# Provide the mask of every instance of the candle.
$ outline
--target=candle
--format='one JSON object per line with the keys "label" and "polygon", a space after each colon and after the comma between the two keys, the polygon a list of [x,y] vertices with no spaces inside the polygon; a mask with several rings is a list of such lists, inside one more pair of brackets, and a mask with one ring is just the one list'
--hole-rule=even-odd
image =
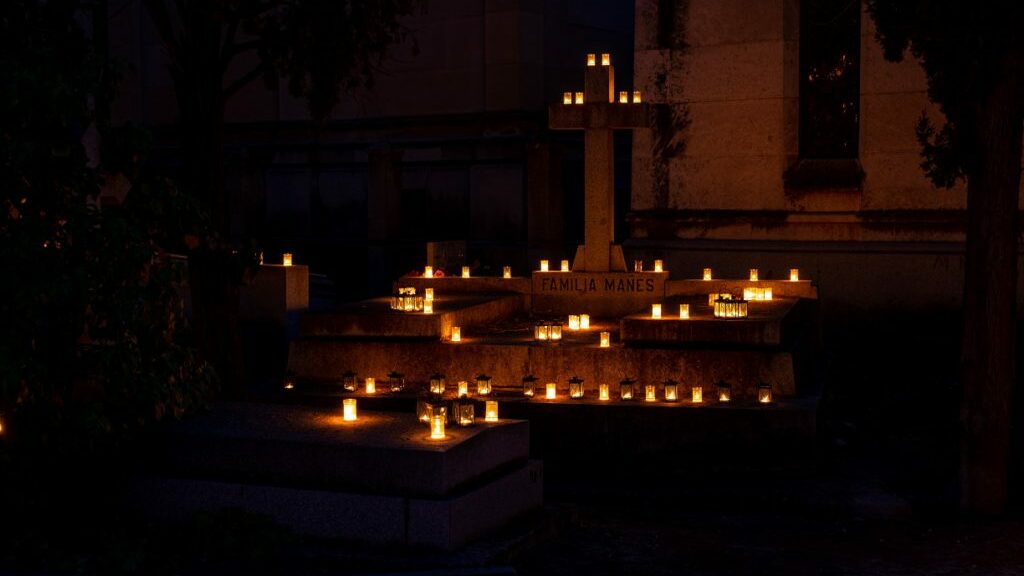
{"label": "candle", "polygon": [[451,342],[461,342],[461,328],[458,326],[453,326],[451,329]]}
{"label": "candle", "polygon": [[652,305],[651,310],[651,317],[654,319],[660,319],[662,316],[662,306],[659,302]]}
{"label": "candle", "polygon": [[610,332],[604,331],[600,333],[600,348],[610,348]]}
{"label": "candle", "polygon": [[679,319],[688,319],[690,316],[689,304],[679,304]]}
{"label": "candle", "polygon": [[582,92],[575,92],[575,104],[583,104],[584,102],[584,93]]}
{"label": "candle", "polygon": [[557,386],[555,382],[551,382],[546,384],[546,399],[556,399],[557,390]]}
{"label": "candle", "polygon": [[609,66],[610,64],[610,54],[608,53],[602,53],[601,56],[601,65],[604,66]]}
{"label": "candle", "polygon": [[436,412],[431,414],[430,418],[431,430],[430,439],[445,439],[445,424],[446,414]]}
{"label": "candle", "polygon": [[343,399],[343,421],[353,421],[357,420],[357,400],[354,398]]}
{"label": "candle", "polygon": [[432,302],[434,299],[434,289],[432,288],[425,288],[424,294],[424,298],[425,302]]}
{"label": "candle", "polygon": [[457,397],[464,397],[468,396],[468,381],[459,381],[457,384]]}
{"label": "candle", "polygon": [[293,255],[290,253],[284,253],[282,257],[282,265],[285,266],[292,266],[293,262]]}
{"label": "candle", "polygon": [[461,273],[462,278],[470,278],[470,267],[468,266],[462,266]]}
{"label": "candle", "polygon": [[691,399],[693,403],[702,403],[702,386],[693,386],[691,390]]}
{"label": "candle", "polygon": [[657,258],[654,262],[654,272],[663,272],[663,260]]}
{"label": "candle", "polygon": [[549,270],[549,261],[545,259],[541,259],[543,260],[540,260],[540,271],[543,272],[548,272]]}
{"label": "candle", "polygon": [[763,404],[767,404],[772,402],[772,389],[770,384],[761,382],[758,386],[757,392],[758,398],[758,402]]}
{"label": "candle", "polygon": [[572,314],[568,316],[568,329],[573,331],[580,330],[580,319],[579,315]]}
{"label": "candle", "polygon": [[572,92],[564,92],[563,97],[563,104],[569,105],[572,104],[573,96]]}
{"label": "candle", "polygon": [[431,301],[424,301],[423,308],[424,315],[425,314],[432,314],[433,312],[433,302]]}
{"label": "candle", "polygon": [[759,279],[759,272],[757,268],[751,268],[749,271],[749,277],[750,281],[758,281]]}
{"label": "candle", "polygon": [[432,266],[425,266],[424,271],[424,277],[427,278],[433,278],[433,270]]}
{"label": "candle", "polygon": [[633,103],[641,103],[641,91],[639,90],[634,90],[633,93]]}
{"label": "candle", "polygon": [[562,327],[560,323],[555,323],[549,326],[549,339],[553,341],[557,340],[561,340],[562,336]]}
{"label": "candle", "polygon": [[589,314],[582,314],[579,316],[580,330],[588,330],[590,327],[590,318]]}
{"label": "candle", "polygon": [[588,53],[586,59],[587,65],[590,66],[595,66],[596,64],[596,54],[590,53]]}
{"label": "candle", "polygon": [[565,259],[563,259],[560,264],[560,268],[561,272],[568,272],[570,271],[569,266],[569,261]]}
{"label": "candle", "polygon": [[645,402],[654,402],[657,400],[656,395],[657,387],[653,384],[646,384],[645,387]]}
{"label": "candle", "polygon": [[375,377],[367,377],[365,380],[365,390],[366,394],[375,394]]}
{"label": "candle", "polygon": [[512,277],[511,274],[511,267],[509,266],[504,266],[503,269],[503,278],[505,279],[509,279]]}
{"label": "candle", "polygon": [[710,268],[704,268],[703,271],[703,279],[704,281],[708,281],[712,280],[712,269]]}
{"label": "candle", "polygon": [[604,401],[609,401],[609,385],[605,383],[601,383],[598,388],[599,395],[598,396],[599,400]]}
{"label": "candle", "polygon": [[620,91],[619,94],[619,103],[623,103],[624,104],[629,102],[629,95],[627,91]]}
{"label": "candle", "polygon": [[492,400],[487,400],[485,403],[485,422],[498,422],[498,401]]}
{"label": "candle", "polygon": [[799,281],[799,269],[797,268],[791,268],[790,271],[790,281],[794,282]]}

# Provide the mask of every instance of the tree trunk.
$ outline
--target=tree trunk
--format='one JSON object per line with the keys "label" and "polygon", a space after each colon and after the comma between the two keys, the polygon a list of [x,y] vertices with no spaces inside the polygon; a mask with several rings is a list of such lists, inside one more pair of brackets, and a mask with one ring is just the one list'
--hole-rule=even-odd
{"label": "tree trunk", "polygon": [[1016,301],[1019,195],[1024,114],[1012,77],[1014,71],[977,104],[975,150],[978,160],[969,167],[962,357],[962,379],[964,386],[961,408],[963,429],[961,479],[962,506],[969,514],[996,515],[1006,512],[1009,495],[1009,471],[1011,455],[1011,411],[1016,372]]}

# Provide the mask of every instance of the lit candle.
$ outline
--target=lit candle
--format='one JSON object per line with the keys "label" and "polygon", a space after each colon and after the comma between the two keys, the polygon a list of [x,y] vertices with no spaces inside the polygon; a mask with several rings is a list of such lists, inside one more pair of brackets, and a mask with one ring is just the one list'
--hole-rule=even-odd
{"label": "lit candle", "polygon": [[604,331],[600,333],[600,348],[610,348],[610,332]]}
{"label": "lit candle", "polygon": [[430,417],[431,431],[430,439],[445,439],[445,424],[446,414],[440,413],[432,413]]}
{"label": "lit candle", "polygon": [[427,302],[433,302],[434,298],[434,289],[432,288],[425,288],[424,295],[424,301]]}
{"label": "lit candle", "polygon": [[565,259],[563,259],[560,264],[560,268],[561,272],[568,272],[570,271],[569,266],[569,261]]}
{"label": "lit candle", "polygon": [[285,266],[292,266],[293,260],[293,255],[290,253],[284,253],[282,257],[282,265]]}
{"label": "lit candle", "polygon": [[433,312],[433,302],[431,301],[424,301],[423,308],[424,315],[425,314],[432,314]]}
{"label": "lit candle", "polygon": [[563,104],[569,105],[572,104],[573,99],[573,95],[572,92],[564,92],[563,97]]}
{"label": "lit candle", "polygon": [[458,326],[452,326],[451,331],[451,342],[461,342],[461,328]]}
{"label": "lit candle", "polygon": [[664,396],[665,400],[673,402],[678,400],[678,382],[674,380],[670,379],[663,383],[664,391]]}
{"label": "lit candle", "polygon": [[602,53],[601,56],[601,65],[604,66],[609,66],[610,64],[610,54],[608,53]]}
{"label": "lit candle", "polygon": [[605,383],[601,383],[598,387],[598,393],[599,391],[598,399],[602,401],[609,401],[609,385]]}
{"label": "lit candle", "polygon": [[434,373],[430,378],[430,389],[431,393],[440,395],[444,393],[445,385],[446,383],[445,376],[439,373]]}
{"label": "lit candle", "polygon": [[485,422],[498,422],[498,401],[492,400],[487,400],[485,403]]}
{"label": "lit candle", "polygon": [[365,380],[365,390],[366,394],[375,394],[375,377],[367,377]]}
{"label": "lit candle", "polygon": [[799,269],[797,268],[791,268],[790,271],[790,281],[794,282],[799,281]]}
{"label": "lit candle", "polygon": [[657,400],[656,395],[657,387],[653,384],[646,384],[645,387],[645,402],[654,402]]}
{"label": "lit candle", "polygon": [[470,267],[468,266],[462,266],[461,273],[462,278],[470,278]]}
{"label": "lit candle", "polygon": [[433,278],[433,270],[432,266],[425,266],[424,271],[424,277],[427,278]]}
{"label": "lit candle", "polygon": [[284,389],[289,390],[294,389],[295,385],[294,386],[294,381],[290,379],[286,379],[284,385]]}
{"label": "lit candle", "polygon": [[712,269],[710,268],[704,268],[703,271],[703,279],[704,281],[708,281],[712,280]]}
{"label": "lit candle", "polygon": [[750,281],[758,281],[759,277],[759,272],[757,268],[751,268],[749,272],[749,277]]}
{"label": "lit candle", "polygon": [[663,260],[657,258],[654,262],[654,272],[663,272]]}
{"label": "lit candle", "polygon": [[724,382],[720,382],[717,386],[718,394],[718,402],[731,402],[731,388],[729,384]]}
{"label": "lit candle", "polygon": [[549,339],[550,333],[550,325],[546,323],[542,322],[535,325],[535,339],[541,341],[545,341]]}
{"label": "lit candle", "polygon": [[457,397],[464,397],[468,396],[468,381],[459,381],[457,384]]}
{"label": "lit candle", "polygon": [[702,403],[702,386],[693,386],[691,390],[691,401],[694,403]]}
{"label": "lit candle", "polygon": [[629,96],[628,91],[620,91],[619,94],[619,103],[621,103],[625,104],[629,102]]}
{"label": "lit candle", "polygon": [[587,65],[590,66],[595,66],[596,64],[596,54],[592,53],[588,53],[587,56]]}
{"label": "lit candle", "polygon": [[549,270],[549,261],[545,259],[544,260],[540,260],[540,271],[543,272],[548,272]]}
{"label": "lit candle", "polygon": [[642,272],[643,270],[643,260],[635,260],[634,263],[634,272]]}
{"label": "lit candle", "polygon": [[579,316],[580,330],[588,330],[590,327],[590,318],[589,314],[582,314]]}
{"label": "lit candle", "polygon": [[773,300],[773,291],[772,287],[769,286],[764,288],[763,295],[763,300],[767,300],[768,301]]}
{"label": "lit candle", "polygon": [[549,339],[553,341],[557,340],[561,340],[562,336],[562,327],[560,323],[556,323],[549,326]]}
{"label": "lit candle", "polygon": [[354,398],[343,399],[343,421],[353,421],[357,420],[357,400]]}
{"label": "lit candle", "polygon": [[641,91],[639,90],[634,90],[633,93],[633,103],[641,103],[642,99],[641,98]]}
{"label": "lit candle", "polygon": [[546,384],[546,399],[556,399],[557,387],[556,383],[551,382]]}
{"label": "lit candle", "polygon": [[679,304],[679,319],[689,319],[690,315],[689,304]]}
{"label": "lit candle", "polygon": [[651,312],[651,317],[654,319],[660,319],[662,316],[662,306],[659,302],[652,305]]}
{"label": "lit candle", "polygon": [[511,274],[511,267],[509,266],[504,266],[503,269],[503,278],[505,279],[509,279],[512,277]]}
{"label": "lit candle", "polygon": [[758,402],[763,404],[767,404],[772,402],[772,389],[770,384],[762,382],[758,386],[757,392],[758,396]]}
{"label": "lit candle", "polygon": [[583,104],[584,102],[584,93],[582,92],[575,92],[575,104]]}
{"label": "lit candle", "polygon": [[579,315],[572,314],[568,316],[568,329],[573,331],[580,330],[580,319]]}

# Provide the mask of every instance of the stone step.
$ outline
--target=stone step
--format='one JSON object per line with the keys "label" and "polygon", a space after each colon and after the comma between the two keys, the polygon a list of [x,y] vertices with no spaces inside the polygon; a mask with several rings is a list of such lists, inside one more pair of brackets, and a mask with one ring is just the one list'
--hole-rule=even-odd
{"label": "stone step", "polygon": [[471,327],[498,321],[522,313],[528,305],[528,297],[512,293],[490,293],[486,294],[436,294],[433,314],[393,311],[390,307],[390,298],[378,298],[359,302],[334,311],[309,313],[302,316],[299,323],[299,332],[301,337],[361,337],[376,338],[383,337],[426,338],[449,338],[452,326]]}
{"label": "stone step", "polygon": [[666,297],[679,296],[706,296],[711,293],[727,293],[742,296],[744,288],[755,287],[771,287],[775,298],[800,298],[816,300],[818,296],[817,287],[809,280],[790,281],[786,280],[766,280],[753,281],[741,279],[717,279],[706,281],[698,279],[679,279],[666,282],[665,291]]}
{"label": "stone step", "polygon": [[[791,340],[787,331],[799,329],[801,316],[797,309],[799,300],[791,298],[775,298],[770,301],[748,301],[748,318],[719,318],[714,316],[713,306],[708,304],[707,296],[672,297],[663,303],[662,318],[658,319],[653,318],[650,311],[625,317],[621,321],[621,339],[625,342],[638,342],[672,344],[712,343],[754,347],[778,347]],[[679,304],[689,304],[689,319],[679,319]]]}
{"label": "stone step", "polygon": [[415,287],[418,294],[423,294],[425,288],[432,287],[437,295],[444,295],[466,293],[508,293],[530,294],[532,285],[530,277],[517,277],[507,278],[488,276],[484,276],[465,278],[449,276],[438,278],[427,278],[420,276],[403,276],[394,283],[394,287]]}

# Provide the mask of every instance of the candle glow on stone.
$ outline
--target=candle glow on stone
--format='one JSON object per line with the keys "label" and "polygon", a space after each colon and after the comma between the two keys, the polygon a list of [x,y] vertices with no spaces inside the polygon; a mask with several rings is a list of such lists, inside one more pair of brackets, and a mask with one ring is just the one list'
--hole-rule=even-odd
{"label": "candle glow on stone", "polygon": [[654,272],[663,272],[663,260],[657,258],[654,262]]}
{"label": "candle glow on stone", "polygon": [[357,421],[357,400],[354,398],[343,399],[343,421]]}
{"label": "candle glow on stone", "polygon": [[568,272],[570,271],[569,266],[569,261],[565,259],[563,259],[560,264],[560,268],[561,272]]}
{"label": "candle glow on stone", "polygon": [[284,253],[282,256],[282,266],[292,266],[293,262],[293,255],[290,253]]}
{"label": "candle glow on stone", "polygon": [[662,316],[662,306],[659,302],[652,305],[651,310],[651,317],[654,319],[660,319]]}
{"label": "candle glow on stone", "polygon": [[461,273],[462,278],[470,278],[470,267],[468,266],[462,266]]}
{"label": "candle glow on stone", "polygon": [[511,272],[511,267],[509,266],[504,266],[503,269],[503,278],[505,279],[509,279],[512,277]]}
{"label": "candle glow on stone", "polygon": [[596,54],[592,53],[588,53],[587,56],[587,66],[596,66]]}
{"label": "candle glow on stone", "polygon": [[433,267],[431,266],[425,266],[424,271],[424,277],[427,278],[433,278]]}
{"label": "candle glow on stone", "polygon": [[629,102],[629,93],[626,91],[620,91],[619,94],[619,103],[625,104]]}
{"label": "candle glow on stone", "polygon": [[556,399],[557,391],[557,383],[551,382],[546,384],[546,399]]}
{"label": "candle glow on stone", "polygon": [[610,348],[610,332],[604,331],[600,333],[600,348]]}
{"label": "candle glow on stone", "polygon": [[689,304],[679,304],[679,319],[688,319],[690,316]]}
{"label": "candle glow on stone", "polygon": [[601,383],[598,387],[598,399],[602,401],[609,401],[609,385],[605,383]]}
{"label": "candle glow on stone", "polygon": [[432,413],[430,417],[431,432],[430,439],[445,439],[445,424],[446,414],[440,413]]}
{"label": "candle glow on stone", "polygon": [[545,259],[541,259],[543,260],[540,260],[540,271],[543,272],[548,272],[549,270],[549,261]]}
{"label": "candle glow on stone", "polygon": [[366,394],[375,394],[376,390],[375,385],[375,377],[367,377],[365,380],[365,390]]}
{"label": "candle glow on stone", "polygon": [[703,279],[704,281],[708,281],[712,280],[712,269],[710,268],[704,268],[703,271]]}
{"label": "candle glow on stone", "polygon": [[759,270],[756,268],[751,268],[749,271],[749,280],[752,281],[758,281],[759,279]]}
{"label": "candle glow on stone", "polygon": [[498,422],[498,401],[492,400],[487,400],[485,403],[485,422]]}
{"label": "candle glow on stone", "polygon": [[799,269],[797,268],[791,268],[790,271],[789,277],[790,281],[795,282],[799,281],[800,280],[799,275]]}
{"label": "candle glow on stone", "polygon": [[461,328],[458,326],[452,326],[451,331],[451,342],[461,342]]}
{"label": "candle glow on stone", "polygon": [[590,326],[590,318],[589,314],[582,314],[579,316],[580,330],[589,330]]}
{"label": "candle glow on stone", "polygon": [[610,64],[610,54],[608,53],[602,53],[601,56],[601,65],[604,66],[609,66]]}
{"label": "candle glow on stone", "polygon": [[573,99],[573,95],[572,92],[564,92],[563,97],[563,104],[568,105],[572,104]]}

